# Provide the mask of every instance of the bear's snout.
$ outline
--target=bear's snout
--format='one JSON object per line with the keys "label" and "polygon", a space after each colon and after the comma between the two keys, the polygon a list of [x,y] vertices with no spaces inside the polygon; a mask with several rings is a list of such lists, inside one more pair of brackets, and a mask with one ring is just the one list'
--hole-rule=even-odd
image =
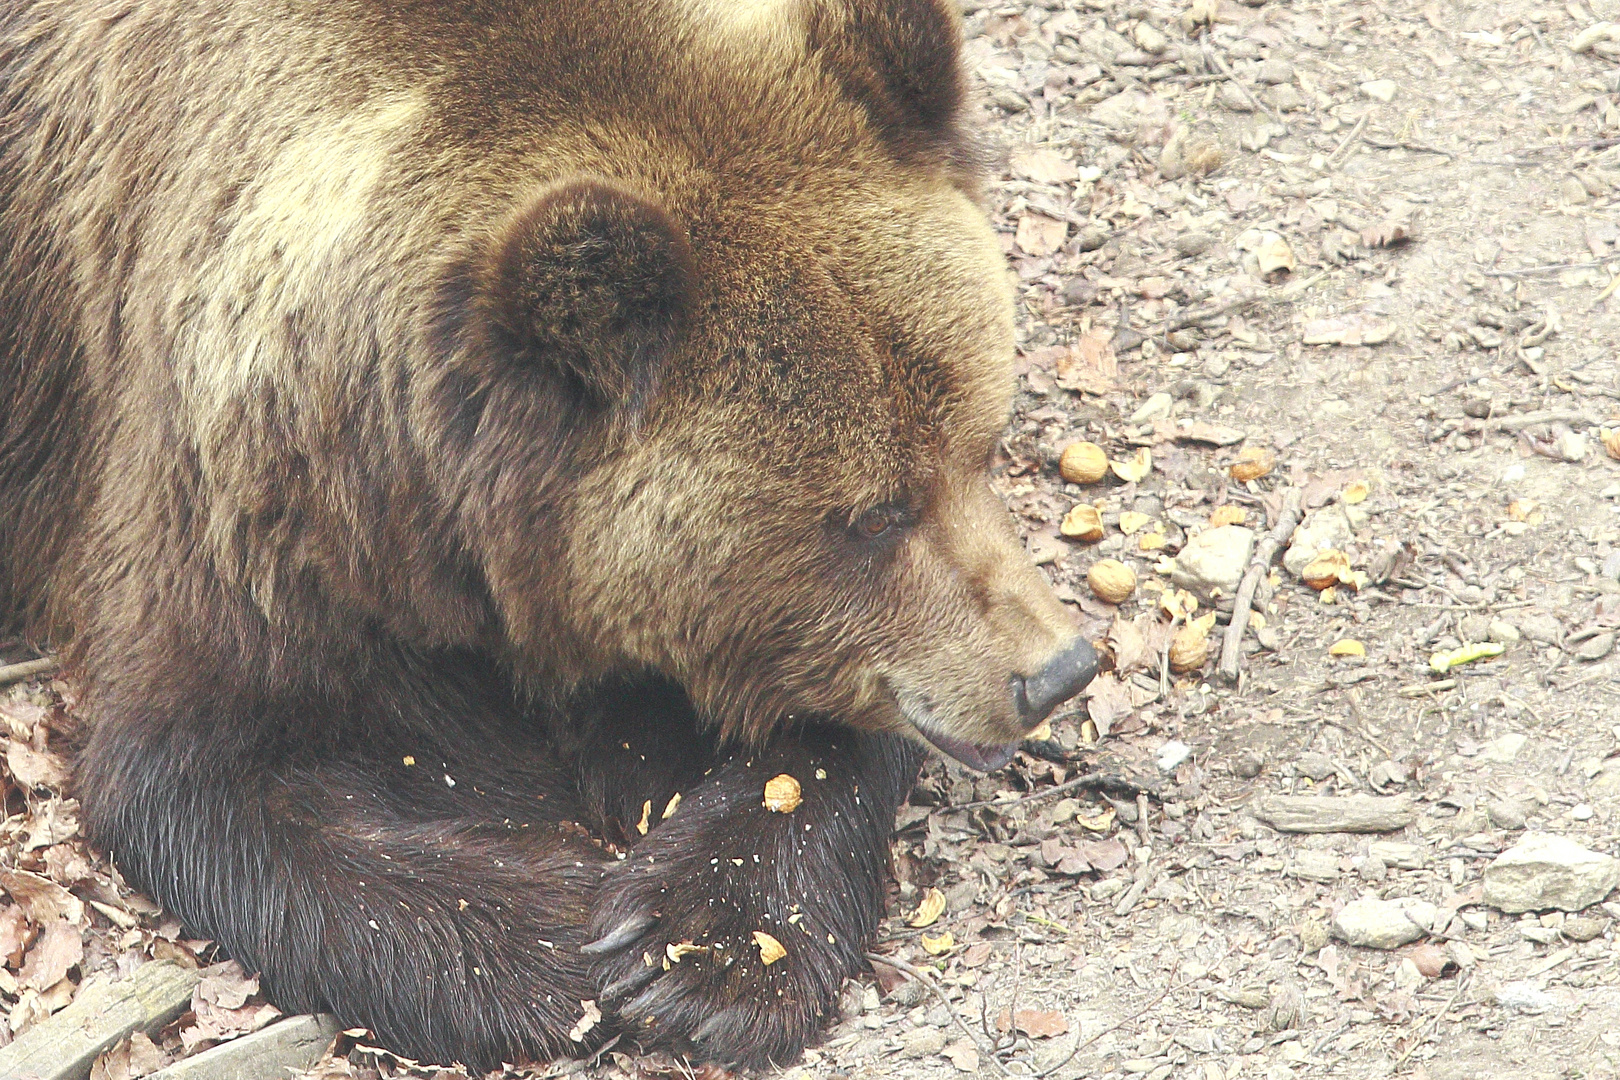
{"label": "bear's snout", "polygon": [[1049,715],[1056,706],[1072,697],[1085,687],[1097,674],[1100,659],[1094,648],[1082,637],[1078,637],[1058,652],[1034,674],[1023,676],[1015,675],[1012,680],[1015,706],[1018,717],[1027,727],[1034,727]]}

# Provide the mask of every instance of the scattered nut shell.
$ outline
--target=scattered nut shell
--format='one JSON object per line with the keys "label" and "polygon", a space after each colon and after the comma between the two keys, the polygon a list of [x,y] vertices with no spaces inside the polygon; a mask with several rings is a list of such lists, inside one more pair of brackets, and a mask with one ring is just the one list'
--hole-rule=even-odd
{"label": "scattered nut shell", "polygon": [[1620,428],[1605,428],[1599,429],[1600,440],[1608,456],[1615,459],[1620,459]]}
{"label": "scattered nut shell", "polygon": [[761,962],[767,966],[785,957],[787,952],[783,945],[773,936],[761,931],[752,931],[752,938],[759,950]]}
{"label": "scattered nut shell", "polygon": [[920,928],[932,925],[944,911],[946,906],[946,897],[937,887],[930,887],[924,897],[909,923],[912,928]]}
{"label": "scattered nut shell", "polygon": [[1079,503],[1068,512],[1060,524],[1059,531],[1063,536],[1087,542],[1094,542],[1103,538],[1104,529],[1099,512],[1095,506],[1087,503]]}
{"label": "scattered nut shell", "polygon": [[1094,483],[1102,479],[1108,472],[1108,459],[1103,449],[1095,443],[1083,441],[1067,445],[1060,456],[1059,473],[1065,481],[1082,484]]}
{"label": "scattered nut shell", "polygon": [[1123,603],[1134,591],[1136,586],[1136,576],[1132,568],[1117,560],[1105,559],[1093,564],[1087,574],[1088,585],[1099,598],[1111,604]]}
{"label": "scattered nut shell", "polygon": [[936,936],[921,935],[920,940],[925,950],[931,955],[940,955],[950,950],[955,944],[954,935],[948,930]]}
{"label": "scattered nut shell", "polygon": [[801,788],[799,782],[790,774],[779,774],[766,783],[764,789],[764,805],[771,811],[781,813],[789,813],[795,810],[802,802]]}
{"label": "scattered nut shell", "polygon": [[1341,501],[1348,505],[1355,505],[1364,501],[1370,495],[1370,485],[1365,481],[1354,481],[1347,485],[1341,496]]}
{"label": "scattered nut shell", "polygon": [[1153,520],[1151,516],[1137,511],[1125,511],[1120,514],[1119,521],[1119,527],[1121,532],[1127,535],[1133,535]]}
{"label": "scattered nut shell", "polygon": [[1142,447],[1130,460],[1110,460],[1109,467],[1120,480],[1126,483],[1135,483],[1145,478],[1151,471],[1151,453],[1147,447]]}
{"label": "scattered nut shell", "polygon": [[1239,454],[1238,460],[1229,469],[1229,473],[1234,480],[1245,482],[1261,478],[1269,474],[1275,467],[1275,457],[1272,452],[1262,447],[1245,447]]}
{"label": "scattered nut shell", "polygon": [[1178,674],[1182,674],[1202,668],[1207,661],[1209,652],[1207,632],[1198,627],[1189,625],[1178,630],[1171,642],[1168,652],[1168,661],[1170,669]]}
{"label": "scattered nut shell", "polygon": [[1167,538],[1163,532],[1150,532],[1140,535],[1138,542],[1139,551],[1148,552],[1163,550],[1168,544]]}
{"label": "scattered nut shell", "polygon": [[1215,508],[1209,517],[1211,527],[1218,527],[1226,525],[1243,525],[1247,517],[1247,513],[1245,508],[1231,504],[1226,504]]}
{"label": "scattered nut shell", "polygon": [[1365,572],[1352,570],[1347,554],[1336,549],[1326,549],[1317,555],[1301,572],[1301,578],[1308,586],[1319,591],[1326,591],[1341,583],[1358,590],[1368,583],[1368,577]]}
{"label": "scattered nut shell", "polygon": [[1365,657],[1366,649],[1362,642],[1352,639],[1341,639],[1329,647],[1329,655],[1336,657]]}

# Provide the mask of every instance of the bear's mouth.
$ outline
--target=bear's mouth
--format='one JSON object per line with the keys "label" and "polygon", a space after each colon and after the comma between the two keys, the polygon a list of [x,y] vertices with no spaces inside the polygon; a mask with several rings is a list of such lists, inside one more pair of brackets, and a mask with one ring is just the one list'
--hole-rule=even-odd
{"label": "bear's mouth", "polygon": [[989,772],[1002,768],[1011,760],[1021,743],[1017,741],[1000,746],[975,744],[964,740],[931,733],[919,727],[917,729],[936,749],[973,769]]}
{"label": "bear's mouth", "polygon": [[903,718],[926,741],[942,753],[975,770],[989,772],[1002,768],[1010,761],[1021,744],[1021,739],[1004,744],[980,744],[946,734],[939,730],[940,725],[929,703],[913,693],[902,690],[890,684],[889,689]]}

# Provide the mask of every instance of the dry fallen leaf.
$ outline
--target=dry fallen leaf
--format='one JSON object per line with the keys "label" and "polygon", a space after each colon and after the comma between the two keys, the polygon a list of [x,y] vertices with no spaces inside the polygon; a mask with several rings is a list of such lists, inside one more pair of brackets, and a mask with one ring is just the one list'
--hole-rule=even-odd
{"label": "dry fallen leaf", "polygon": [[1028,211],[1019,219],[1015,236],[1017,246],[1028,255],[1039,257],[1050,255],[1060,248],[1067,236],[1068,226],[1066,222]]}
{"label": "dry fallen leaf", "polygon": [[37,874],[0,867],[0,888],[6,891],[20,906],[29,919],[38,924],[44,925],[62,917],[72,923],[82,925],[85,915],[83,902],[59,885]]}
{"label": "dry fallen leaf", "polygon": [[1062,1012],[1055,1010],[1019,1009],[1014,1017],[1004,1010],[997,1020],[997,1028],[1004,1033],[1010,1032],[1015,1025],[1019,1031],[1035,1038],[1048,1038],[1064,1034],[1069,1030],[1066,1018]]}
{"label": "dry fallen leaf", "polygon": [[1099,738],[1107,736],[1114,725],[1132,712],[1133,707],[1128,690],[1113,672],[1105,672],[1095,677],[1085,690],[1087,704],[1088,722],[1094,725]]}
{"label": "dry fallen leaf", "polygon": [[1014,174],[1025,179],[1047,184],[1067,183],[1079,179],[1079,170],[1076,164],[1050,149],[1025,146],[1012,151],[1009,157],[1009,163]]}
{"label": "dry fallen leaf", "polygon": [[787,954],[786,950],[778,940],[769,934],[761,931],[752,931],[752,938],[759,950],[761,961],[764,965],[768,966],[779,960],[783,959]]}
{"label": "dry fallen leaf", "polygon": [[58,919],[45,924],[43,931],[30,949],[19,976],[19,984],[43,991],[55,985],[64,978],[70,968],[80,963],[84,954],[82,937],[79,928],[64,920]]}
{"label": "dry fallen leaf", "polygon": [[935,923],[946,908],[946,897],[937,887],[930,887],[927,891],[908,925],[914,928],[928,927]]}
{"label": "dry fallen leaf", "polygon": [[1092,328],[1084,331],[1072,347],[1057,359],[1055,367],[1056,382],[1061,388],[1095,394],[1105,394],[1115,389],[1119,372],[1117,356],[1113,347],[1111,333],[1099,328]]}
{"label": "dry fallen leaf", "polygon": [[6,752],[6,761],[12,775],[21,786],[28,788],[60,788],[67,779],[68,771],[64,762],[54,754],[37,751],[19,741],[12,741]]}
{"label": "dry fallen leaf", "polygon": [[784,773],[774,777],[764,785],[764,805],[773,812],[790,813],[801,805],[802,799],[800,783],[792,776]]}
{"label": "dry fallen leaf", "polygon": [[24,952],[33,939],[34,933],[22,909],[15,905],[8,905],[0,911],[0,965],[15,970],[20,966]]}

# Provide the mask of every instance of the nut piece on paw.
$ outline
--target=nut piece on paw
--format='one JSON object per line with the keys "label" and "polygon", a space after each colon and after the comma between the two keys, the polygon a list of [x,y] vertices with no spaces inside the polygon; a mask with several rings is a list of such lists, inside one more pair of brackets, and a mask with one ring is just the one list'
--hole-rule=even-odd
{"label": "nut piece on paw", "polygon": [[759,949],[761,961],[764,965],[768,966],[784,958],[787,954],[785,947],[774,937],[762,931],[753,931],[752,935],[754,942]]}
{"label": "nut piece on paw", "polygon": [[802,801],[801,787],[797,779],[785,773],[774,777],[765,783],[763,805],[769,810],[780,813],[790,813],[800,806]]}

